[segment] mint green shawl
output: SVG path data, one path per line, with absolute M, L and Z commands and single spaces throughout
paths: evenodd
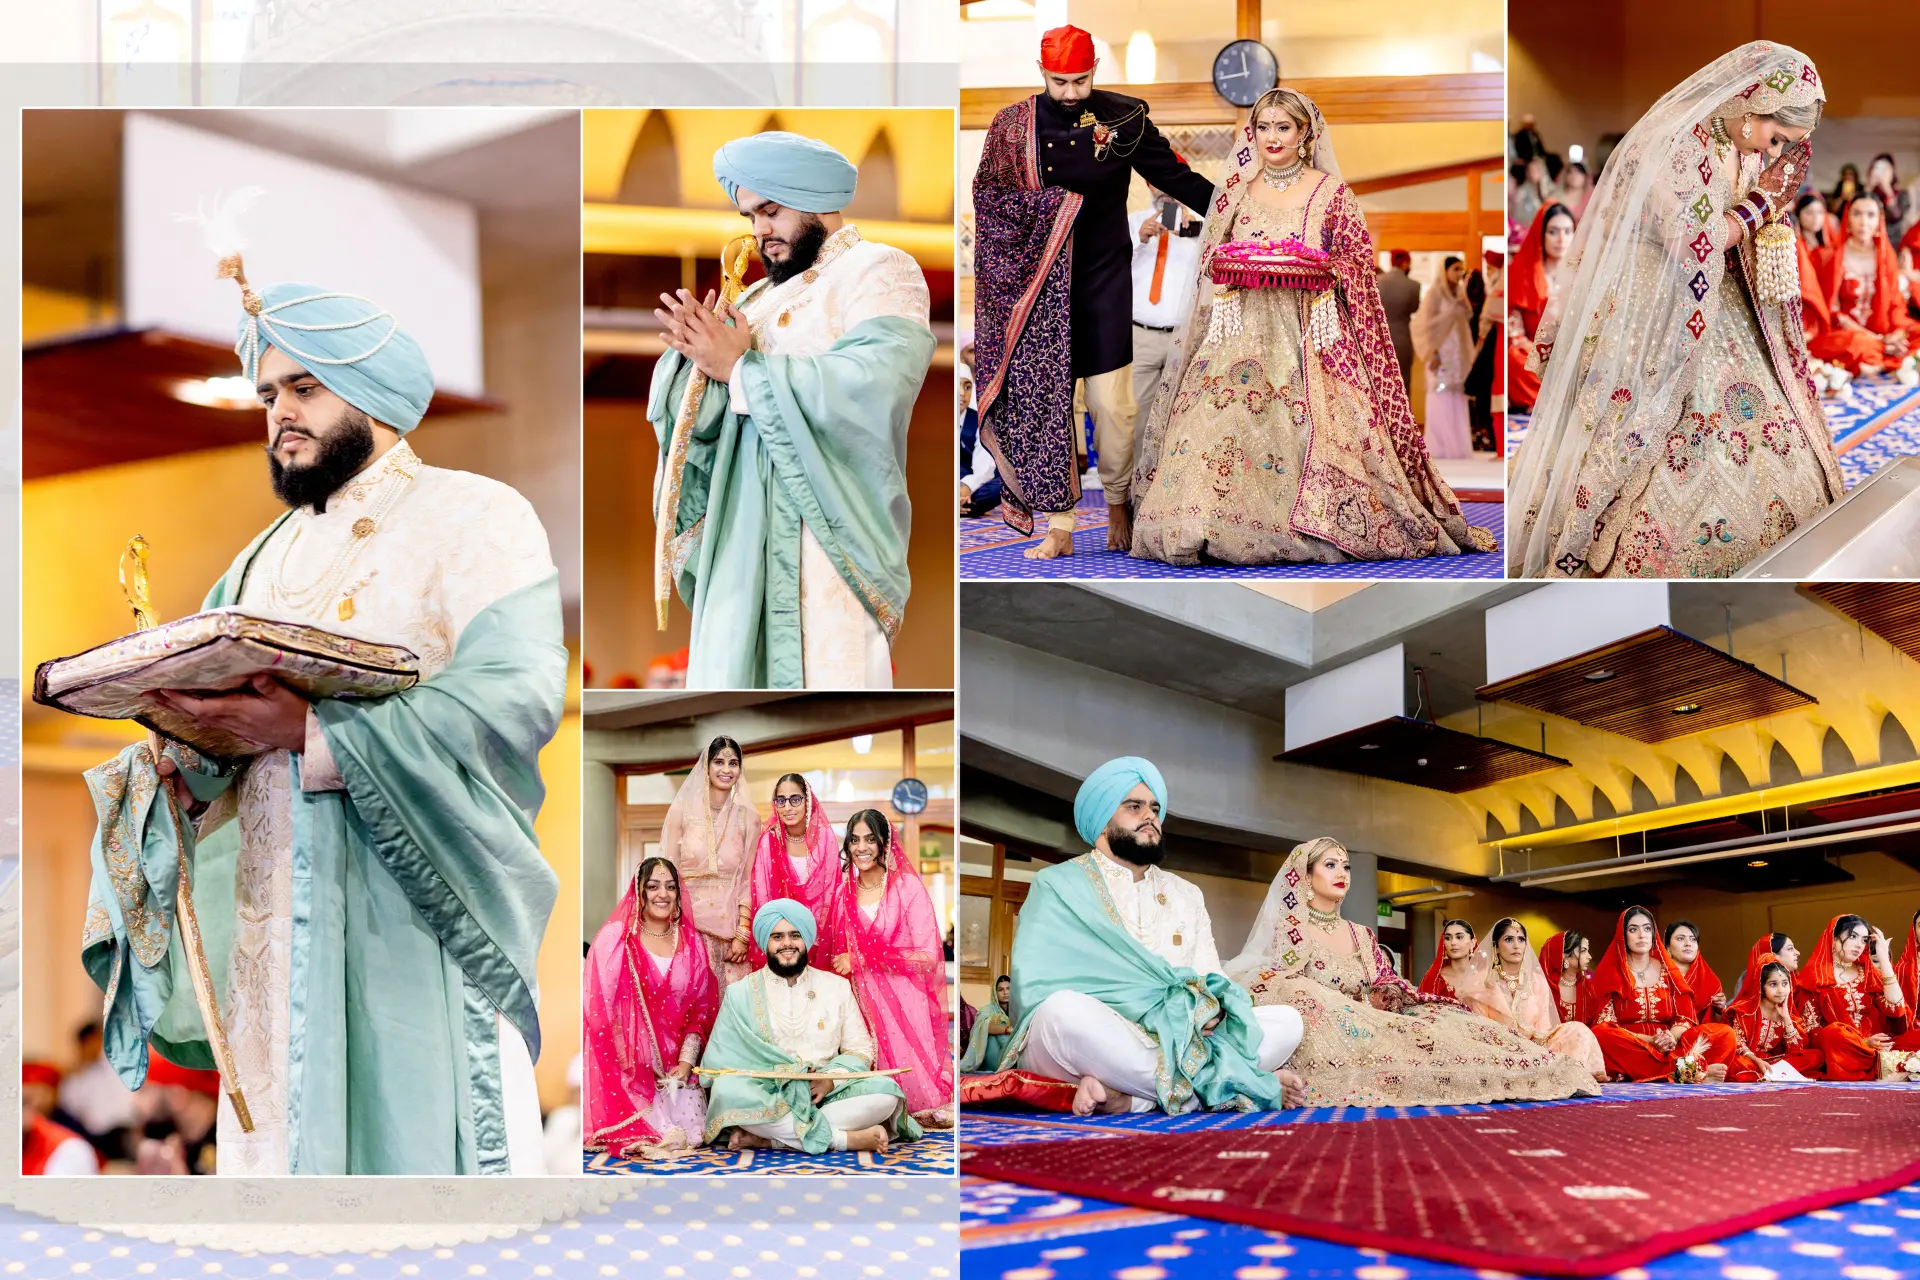
M 702 1056 L 702 1067 L 755 1070 L 860 1071 L 871 1065 L 854 1055 L 840 1055 L 826 1063 L 802 1063 L 777 1045 L 765 1000 L 764 969 L 727 987 L 715 1025 Z M 830 1149 L 831 1127 L 812 1101 L 809 1081 L 783 1081 L 741 1076 L 711 1076 L 705 1142 L 719 1142 L 730 1128 L 771 1122 L 792 1114 L 805 1151 L 815 1155 Z M 908 1111 L 903 1090 L 890 1077 L 866 1077 L 836 1086 L 822 1101 L 827 1102 L 869 1094 L 890 1094 L 900 1099 L 889 1129 L 896 1141 L 916 1141 L 924 1132 Z
M 678 593 L 692 610 L 688 685 L 703 688 L 803 688 L 799 592 L 801 525 L 806 526 L 890 640 L 897 634 L 909 592 L 907 561 L 910 515 L 905 472 L 908 424 L 935 347 L 930 330 L 903 319 L 883 315 L 854 325 L 823 355 L 797 356 L 748 351 L 740 367 L 750 416 L 732 414 L 726 385 L 709 381 L 695 412 L 677 512 L 660 513 L 662 487 L 656 477 L 656 519 L 672 519 Z M 691 363 L 670 350 L 656 363 L 647 412 L 665 455 L 693 370 Z
M 1075 990 L 1095 998 L 1149 1033 L 1157 1042 L 1156 1098 L 1166 1113 L 1177 1114 L 1194 1098 L 1206 1109 L 1277 1109 L 1281 1090 L 1276 1075 L 1259 1070 L 1257 1056 L 1261 1035 L 1248 994 L 1225 976 L 1172 966 L 1136 941 L 1123 926 L 1091 853 L 1042 870 L 1034 879 L 1022 909 L 1011 962 L 1013 1005 L 1024 1012 L 997 1067 L 1014 1067 L 1027 1037 L 1034 1011 L 1055 991 Z M 1217 1016 L 1222 1020 L 1210 1035 L 1201 1029 Z
M 977 1012 L 970 1035 L 959 1060 L 959 1070 L 966 1075 L 993 1071 L 1004 1056 L 1006 1047 L 1013 1040 L 1010 1034 L 991 1035 L 986 1031 L 990 1018 L 1008 1016 L 995 1001 L 991 1001 Z
M 508 1173 L 496 1013 L 508 1019 L 538 1056 L 536 957 L 559 883 L 535 842 L 533 822 L 544 796 L 536 756 L 556 731 L 563 708 L 566 664 L 557 574 L 495 599 L 464 628 L 449 665 L 408 691 L 375 701 L 323 700 L 313 704 L 346 789 L 301 791 L 298 754 L 293 758 L 293 904 L 287 1116 L 291 1172 L 311 1175 Z M 129 1088 L 146 1079 L 149 1044 L 182 1066 L 214 1066 L 173 921 L 178 846 L 147 747 L 140 743 L 86 774 L 101 824 L 92 849 L 94 875 L 82 959 L 107 998 L 104 1034 L 107 1056 Z M 239 826 L 231 820 L 197 840 L 185 827 L 206 959 L 224 1011 L 232 937 Z M 196 796 L 211 800 L 238 775 L 174 746 Z M 232 604 L 269 529 L 241 554 L 206 599 L 206 609 Z

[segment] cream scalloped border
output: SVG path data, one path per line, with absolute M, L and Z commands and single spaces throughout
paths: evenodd
M 19 1126 L 0 1124 L 0 1202 L 53 1220 L 157 1242 L 250 1252 L 338 1253 L 445 1247 L 505 1238 L 603 1208 L 652 1184 L 651 1178 L 613 1179 L 585 1176 L 541 1178 L 327 1178 L 323 1179 L 115 1178 L 110 1183 L 112 1204 L 103 1220 L 102 1182 L 83 1178 L 29 1178 L 21 1176 Z M 17 855 L 10 849 L 0 864 L 0 1002 L 0 1115 L 17 1115 L 20 1083 L 19 974 L 19 880 Z M 18 849 L 18 813 L 9 813 L 0 842 Z

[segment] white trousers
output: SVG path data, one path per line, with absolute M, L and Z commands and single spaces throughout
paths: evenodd
M 901 1103 L 898 1097 L 889 1093 L 875 1093 L 826 1102 L 817 1108 L 831 1127 L 830 1150 L 846 1150 L 848 1131 L 870 1127 L 888 1121 Z M 783 1147 L 799 1149 L 801 1145 L 799 1129 L 792 1115 L 788 1114 L 771 1123 L 742 1125 L 742 1127 Z
M 1075 1081 L 1090 1074 L 1108 1089 L 1128 1095 L 1134 1112 L 1156 1109 L 1155 1074 L 1158 1058 L 1155 1042 L 1145 1031 L 1093 997 L 1074 991 L 1059 991 L 1047 997 L 1034 1011 L 1020 1062 L 1022 1067 L 1059 1080 Z M 1285 1005 L 1256 1006 L 1253 1011 L 1262 1033 L 1257 1059 L 1261 1071 L 1274 1072 L 1286 1063 L 1304 1035 L 1299 1012 Z M 1197 1106 L 1197 1100 L 1189 1097 L 1186 1110 Z

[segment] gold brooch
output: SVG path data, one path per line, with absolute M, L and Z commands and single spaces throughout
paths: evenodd
M 790 317 L 790 312 L 783 312 L 778 316 L 777 323 L 777 327 L 784 327 L 788 325 Z
M 1084 110 L 1077 123 L 1077 127 L 1084 127 L 1096 124 L 1096 116 L 1089 110 Z
M 350 620 L 354 616 L 355 608 L 351 596 L 341 599 L 337 609 L 337 615 L 340 621 Z
M 1160 905 L 1165 906 L 1167 903 L 1167 899 L 1165 893 L 1156 894 L 1156 902 Z
M 368 538 L 376 531 L 376 523 L 371 517 L 361 517 L 354 522 L 351 532 L 355 538 Z
M 807 992 L 807 999 L 814 999 L 816 995 L 815 991 L 809 989 Z
M 1178 946 L 1182 944 L 1182 936 L 1180 932 L 1176 931 L 1172 937 L 1172 944 Z
M 824 1020 L 820 1020 L 817 1025 L 818 1029 L 823 1030 L 825 1029 L 825 1025 Z

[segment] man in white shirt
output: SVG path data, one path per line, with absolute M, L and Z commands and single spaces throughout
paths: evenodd
M 1025 904 L 1011 962 L 1015 1006 L 1028 1011 L 1006 1058 L 1037 1074 L 1078 1082 L 1074 1112 L 1165 1110 L 1175 1114 L 1200 1107 L 1252 1109 L 1300 1105 L 1304 1083 L 1284 1067 L 1304 1030 L 1298 1012 L 1286 1006 L 1254 1007 L 1245 992 L 1224 975 L 1200 888 L 1160 868 L 1166 787 L 1157 767 L 1135 756 L 1105 763 L 1083 784 L 1075 803 L 1075 826 L 1093 851 L 1037 875 Z
M 1171 358 L 1177 329 L 1189 314 L 1198 280 L 1204 222 L 1187 216 L 1181 205 L 1155 188 L 1149 187 L 1155 202 L 1150 208 L 1129 215 L 1132 236 L 1133 386 L 1137 410 L 1135 456 L 1167 364 Z

